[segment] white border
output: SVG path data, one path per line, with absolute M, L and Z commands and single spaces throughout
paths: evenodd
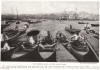
M 39 64 L 38 67 L 40 65 L 41 67 L 41 63 L 44 67 L 46 66 L 49 68 L 43 68 L 39 67 L 41 68 L 37 67 L 39 68 L 34 68 L 34 70 L 40 70 L 38 69 L 43 70 L 41 69 L 46 70 L 56 70 L 54 69 L 61 70 L 67 70 L 65 69 L 70 70 L 72 70 L 72 69 L 67 67 L 68 68 L 62 68 L 64 67 L 61 68 L 57 67 L 59 68 L 54 67 L 56 68 L 51 68 L 51 69 L 47 66 L 54 65 L 52 66 L 59 65 L 61 66 L 62 64 L 64 66 L 83 66 L 83 68 L 84 70 L 96 70 L 100 70 L 98 68 L 100 65 L 99 66 L 100 62 L 98 63 L 82 63 L 78 62 L 80 63 L 76 62 L 0 62 L 0 68 L 3 67 L 5 68 L 0 70 L 17 70 L 17 68 L 10 68 L 12 65 L 12 67 L 17 66 L 21 67 L 22 66 L 27 66 L 27 68 L 18 68 L 18 70 L 32 70 L 32 66 Z M 81 1 L 79 0 L 1 0 L 4 1 Z M 73 69 L 74 70 L 82 70 L 82 69 L 78 69 L 80 68 L 76 69 L 74 68 L 76 67 L 73 67 Z M 85 65 L 85 67 L 88 66 L 91 68 L 85 69 L 87 68 L 84 69 L 84 67 Z M 90 1 L 98 1 L 99 3 L 99 0 L 87 0 Z M 0 3 L 0 14 L 1 12 L 1 1 Z M 1 27 L 1 21 L 0 23 L 0 29 Z M 28 68 L 28 66 L 31 66 L 31 68 Z M 80 0 L 83 1 L 88 1 L 86 0 Z M 100 53 L 99 51 L 99 55 L 100 57 Z M 100 4 L 99 7 L 100 9 Z M 1 33 L 0 35 L 1 38 Z M 97 69 L 92 69 L 95 68 Z M 1 32 L 1 28 L 0 31 Z M 100 51 L 100 48 L 99 49 Z M 7 67 L 8 66 L 10 67 Z

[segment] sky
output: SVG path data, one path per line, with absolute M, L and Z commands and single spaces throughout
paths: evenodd
M 2 14 L 13 14 L 11 13 L 16 14 L 17 13 L 16 10 L 17 10 L 19 14 L 38 14 L 53 13 L 57 13 L 65 11 L 75 11 L 80 12 L 81 11 L 85 11 L 89 13 L 98 14 L 99 12 L 99 4 L 100 3 L 96 2 L 83 1 L 85 2 L 76 1 L 78 2 L 74 1 L 76 2 L 70 1 L 3 1 L 2 4 L 1 8 L 2 6 Z

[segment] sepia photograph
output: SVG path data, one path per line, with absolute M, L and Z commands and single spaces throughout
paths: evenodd
M 1 10 L 1 45 L 0 50 L 1 54 L 0 56 L 1 58 L 0 62 L 99 62 L 99 2 L 91 1 L 66 1 L 2 1 Z

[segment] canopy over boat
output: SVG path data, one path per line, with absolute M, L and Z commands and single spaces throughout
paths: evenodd
M 33 30 L 35 29 L 31 30 L 27 32 L 27 36 L 34 36 L 38 35 L 40 31 L 38 30 Z

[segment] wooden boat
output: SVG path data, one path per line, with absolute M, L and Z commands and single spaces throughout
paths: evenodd
M 85 55 L 87 55 L 89 53 L 89 48 L 88 48 L 88 45 L 81 46 L 80 48 L 76 48 L 76 49 L 74 47 L 77 47 L 77 46 L 71 46 L 70 51 L 71 51 L 71 53 L 73 53 L 73 55 L 75 55 L 77 59 L 78 58 L 80 61 L 84 61 L 84 57 L 85 57 Z M 84 47 L 85 46 L 85 47 Z
M 42 59 L 39 54 L 38 51 L 38 47 L 34 48 L 26 49 L 16 51 L 14 52 L 11 58 L 12 61 L 34 61 L 34 62 L 38 61 L 42 61 Z
M 55 62 L 56 60 L 56 51 L 55 50 L 56 44 L 53 44 L 55 45 L 44 47 L 46 48 L 41 48 L 39 45 L 38 50 L 39 54 L 43 60 L 44 61 L 49 61 L 47 62 L 51 61 L 49 62 Z
M 11 58 L 12 61 L 36 61 L 34 62 L 39 61 L 41 62 L 46 61 L 51 61 L 49 62 L 53 61 L 56 61 L 56 56 L 55 58 L 56 52 L 55 53 L 54 49 L 49 49 L 51 48 L 47 49 L 48 48 L 44 49 L 39 47 L 39 46 L 38 44 L 35 48 L 34 46 L 31 48 L 30 48 L 26 49 L 28 48 L 14 52 Z M 56 47 L 55 46 L 55 44 L 54 44 L 52 48 Z
M 93 37 L 97 39 L 99 39 L 99 36 L 95 35 Z
M 3 30 L 11 24 L 4 24 L 2 25 L 1 26 L 1 33 L 3 33 Z
M 30 48 L 25 48 L 27 49 L 20 50 L 14 53 L 12 57 L 12 61 L 42 61 L 40 62 L 45 61 L 51 61 L 49 62 L 53 61 L 56 61 L 56 55 L 55 57 L 56 53 L 55 50 L 54 52 L 56 44 L 52 45 L 52 46 L 47 48 L 47 47 L 44 49 L 39 46 L 37 42 L 37 46 L 35 48 L 34 46 Z M 28 32 L 27 35 L 30 36 L 34 36 L 38 34 L 40 32 L 37 30 L 32 30 Z M 31 46 L 27 43 L 25 44 L 28 44 L 23 46 L 29 46 L 27 47 Z
M 13 46 L 10 50 L 6 51 L 1 51 L 1 61 L 10 61 L 11 60 L 11 56 L 12 56 L 15 49 Z
M 71 54 L 72 52 L 72 56 L 73 55 L 78 59 L 81 61 L 85 61 L 84 60 L 85 55 L 87 55 L 89 51 L 88 45 L 86 44 L 81 44 L 80 42 L 80 44 L 76 46 L 74 45 L 70 42 L 68 41 L 71 41 L 67 39 L 65 35 L 61 34 L 64 36 L 59 37 L 60 42 Z
M 74 58 L 76 58 L 81 62 L 98 62 L 99 61 L 99 57 L 98 56 L 94 50 L 92 45 L 86 40 L 84 45 L 79 46 L 75 46 L 73 45 L 68 41 L 67 41 L 64 43 L 61 44 L 74 56 L 76 57 Z M 91 60 L 91 58 L 92 58 L 92 59 Z
M 80 46 L 74 46 L 71 44 L 70 44 L 69 40 L 70 42 L 69 38 L 66 37 L 65 42 L 64 40 L 61 44 L 71 53 L 73 54 L 71 55 L 74 55 L 79 61 L 84 62 L 98 62 L 98 60 L 99 62 L 98 57 L 95 51 L 94 50 L 92 45 L 90 45 L 92 44 L 87 41 L 89 40 L 85 40 L 85 44 L 79 47 Z M 83 42 L 84 42 L 84 41 L 83 40 Z M 92 59 L 91 60 L 91 58 L 92 58 Z
M 36 44 L 33 45 L 27 41 L 27 39 L 25 39 L 23 40 L 23 38 L 19 39 L 19 41 L 22 41 L 22 44 L 19 45 L 24 48 L 23 49 L 20 48 L 18 48 L 17 51 L 13 54 L 13 56 L 12 56 L 12 60 L 23 61 L 23 60 L 30 61 L 30 59 L 28 57 L 31 57 L 31 56 L 29 56 L 29 53 L 32 54 L 35 52 L 36 53 L 37 52 L 37 47 Z M 34 36 L 37 35 L 39 33 L 39 30 L 31 30 L 27 32 L 25 36 Z M 35 53 L 33 56 L 36 55 Z M 28 59 L 26 59 L 27 57 Z M 26 57 L 26 58 L 23 57 Z M 21 49 L 21 50 L 20 49 Z M 38 55 L 38 54 L 37 55 Z M 34 60 L 34 59 L 33 60 Z M 32 61 L 32 60 L 31 61 Z
M 14 47 L 9 46 L 8 43 L 3 41 L 1 43 L 2 50 L 1 48 L 1 61 L 10 61 L 11 59 L 11 57 L 13 53 L 16 48 Z M 5 49 L 3 49 L 4 46 L 8 46 L 11 48 L 9 50 Z M 6 44 L 7 44 L 8 45 L 6 45 Z
M 98 27 L 100 25 L 98 24 L 91 24 L 92 27 Z
M 88 23 L 82 22 L 78 22 L 78 24 L 86 24 Z
M 29 20 L 28 23 L 33 24 L 42 22 L 43 21 L 37 20 Z
M 6 52 L 7 55 L 9 54 L 9 60 L 8 61 L 10 60 L 10 61 L 23 61 L 26 60 L 26 61 L 32 61 L 32 59 L 30 59 L 31 58 L 31 56 L 28 56 L 34 53 L 35 55 L 32 56 L 38 55 L 37 54 L 35 54 L 37 52 L 36 49 L 32 47 L 31 48 L 25 48 L 23 50 L 22 45 L 25 45 L 23 44 L 23 41 L 19 41 L 19 38 L 18 38 L 20 35 L 22 35 L 23 33 L 19 32 L 17 34 L 13 36 L 12 35 L 10 36 L 8 35 L 9 36 L 7 40 L 5 39 L 10 45 L 13 46 L 16 48 L 13 52 L 10 51 L 10 53 L 9 52 Z M 38 34 L 33 34 L 32 32 L 34 31 L 30 31 L 26 35 L 31 35 L 33 36 Z M 26 46 L 30 46 L 30 45 L 26 45 Z M 36 59 L 35 57 L 33 60 Z M 34 33 L 36 33 L 36 31 Z M 32 34 L 30 34 L 31 32 Z M 24 42 L 26 42 L 26 40 Z M 26 57 L 25 59 L 24 57 Z M 11 33 L 12 34 L 12 33 Z M 5 57 L 5 56 L 4 56 Z M 33 58 L 33 57 L 32 58 Z
M 21 33 L 17 33 L 17 34 L 13 36 L 14 35 L 8 35 L 10 34 L 6 35 L 5 33 L 3 39 L 5 40 L 1 42 L 1 47 L 3 48 L 5 44 L 6 42 L 10 48 L 10 50 L 5 50 L 7 49 L 2 50 L 1 53 L 2 61 L 11 61 L 11 57 L 16 49 L 19 47 L 18 42 L 16 39 L 20 34 Z M 6 38 L 7 35 L 8 38 Z M 14 32 L 14 34 L 15 34 L 15 33 Z
M 49 49 L 42 49 L 41 47 L 41 50 L 38 44 L 35 48 L 34 45 L 32 48 L 28 48 L 21 50 L 15 51 L 12 56 L 11 59 L 13 61 L 34 61 L 35 62 L 40 61 L 41 62 L 48 61 L 52 62 L 50 61 L 55 61 L 56 59 L 55 54 L 56 56 L 56 52 L 53 51 L 55 50 Z M 55 45 L 54 44 L 54 46 L 55 46 Z
M 13 53 L 16 48 L 17 47 L 15 47 L 9 43 L 10 39 L 10 38 L 6 38 L 7 35 L 5 34 L 4 33 L 2 37 L 3 39 L 1 42 L 1 49 L 2 47 L 1 54 L 1 60 L 3 61 L 7 61 L 11 60 L 11 57 Z M 9 49 L 3 49 L 4 45 L 5 46 L 7 47 L 8 45 Z M 12 39 L 13 38 L 11 38 L 11 39 Z
M 87 44 L 83 46 L 79 46 L 81 47 L 71 45 L 71 43 L 69 46 L 69 43 L 62 43 L 62 44 L 71 54 L 75 56 L 78 60 L 83 62 L 85 58 L 89 52 L 89 48 Z
M 75 33 L 76 32 L 80 32 L 82 30 L 78 29 L 71 29 L 67 27 L 65 27 L 65 31 L 67 31 L 71 34 Z

